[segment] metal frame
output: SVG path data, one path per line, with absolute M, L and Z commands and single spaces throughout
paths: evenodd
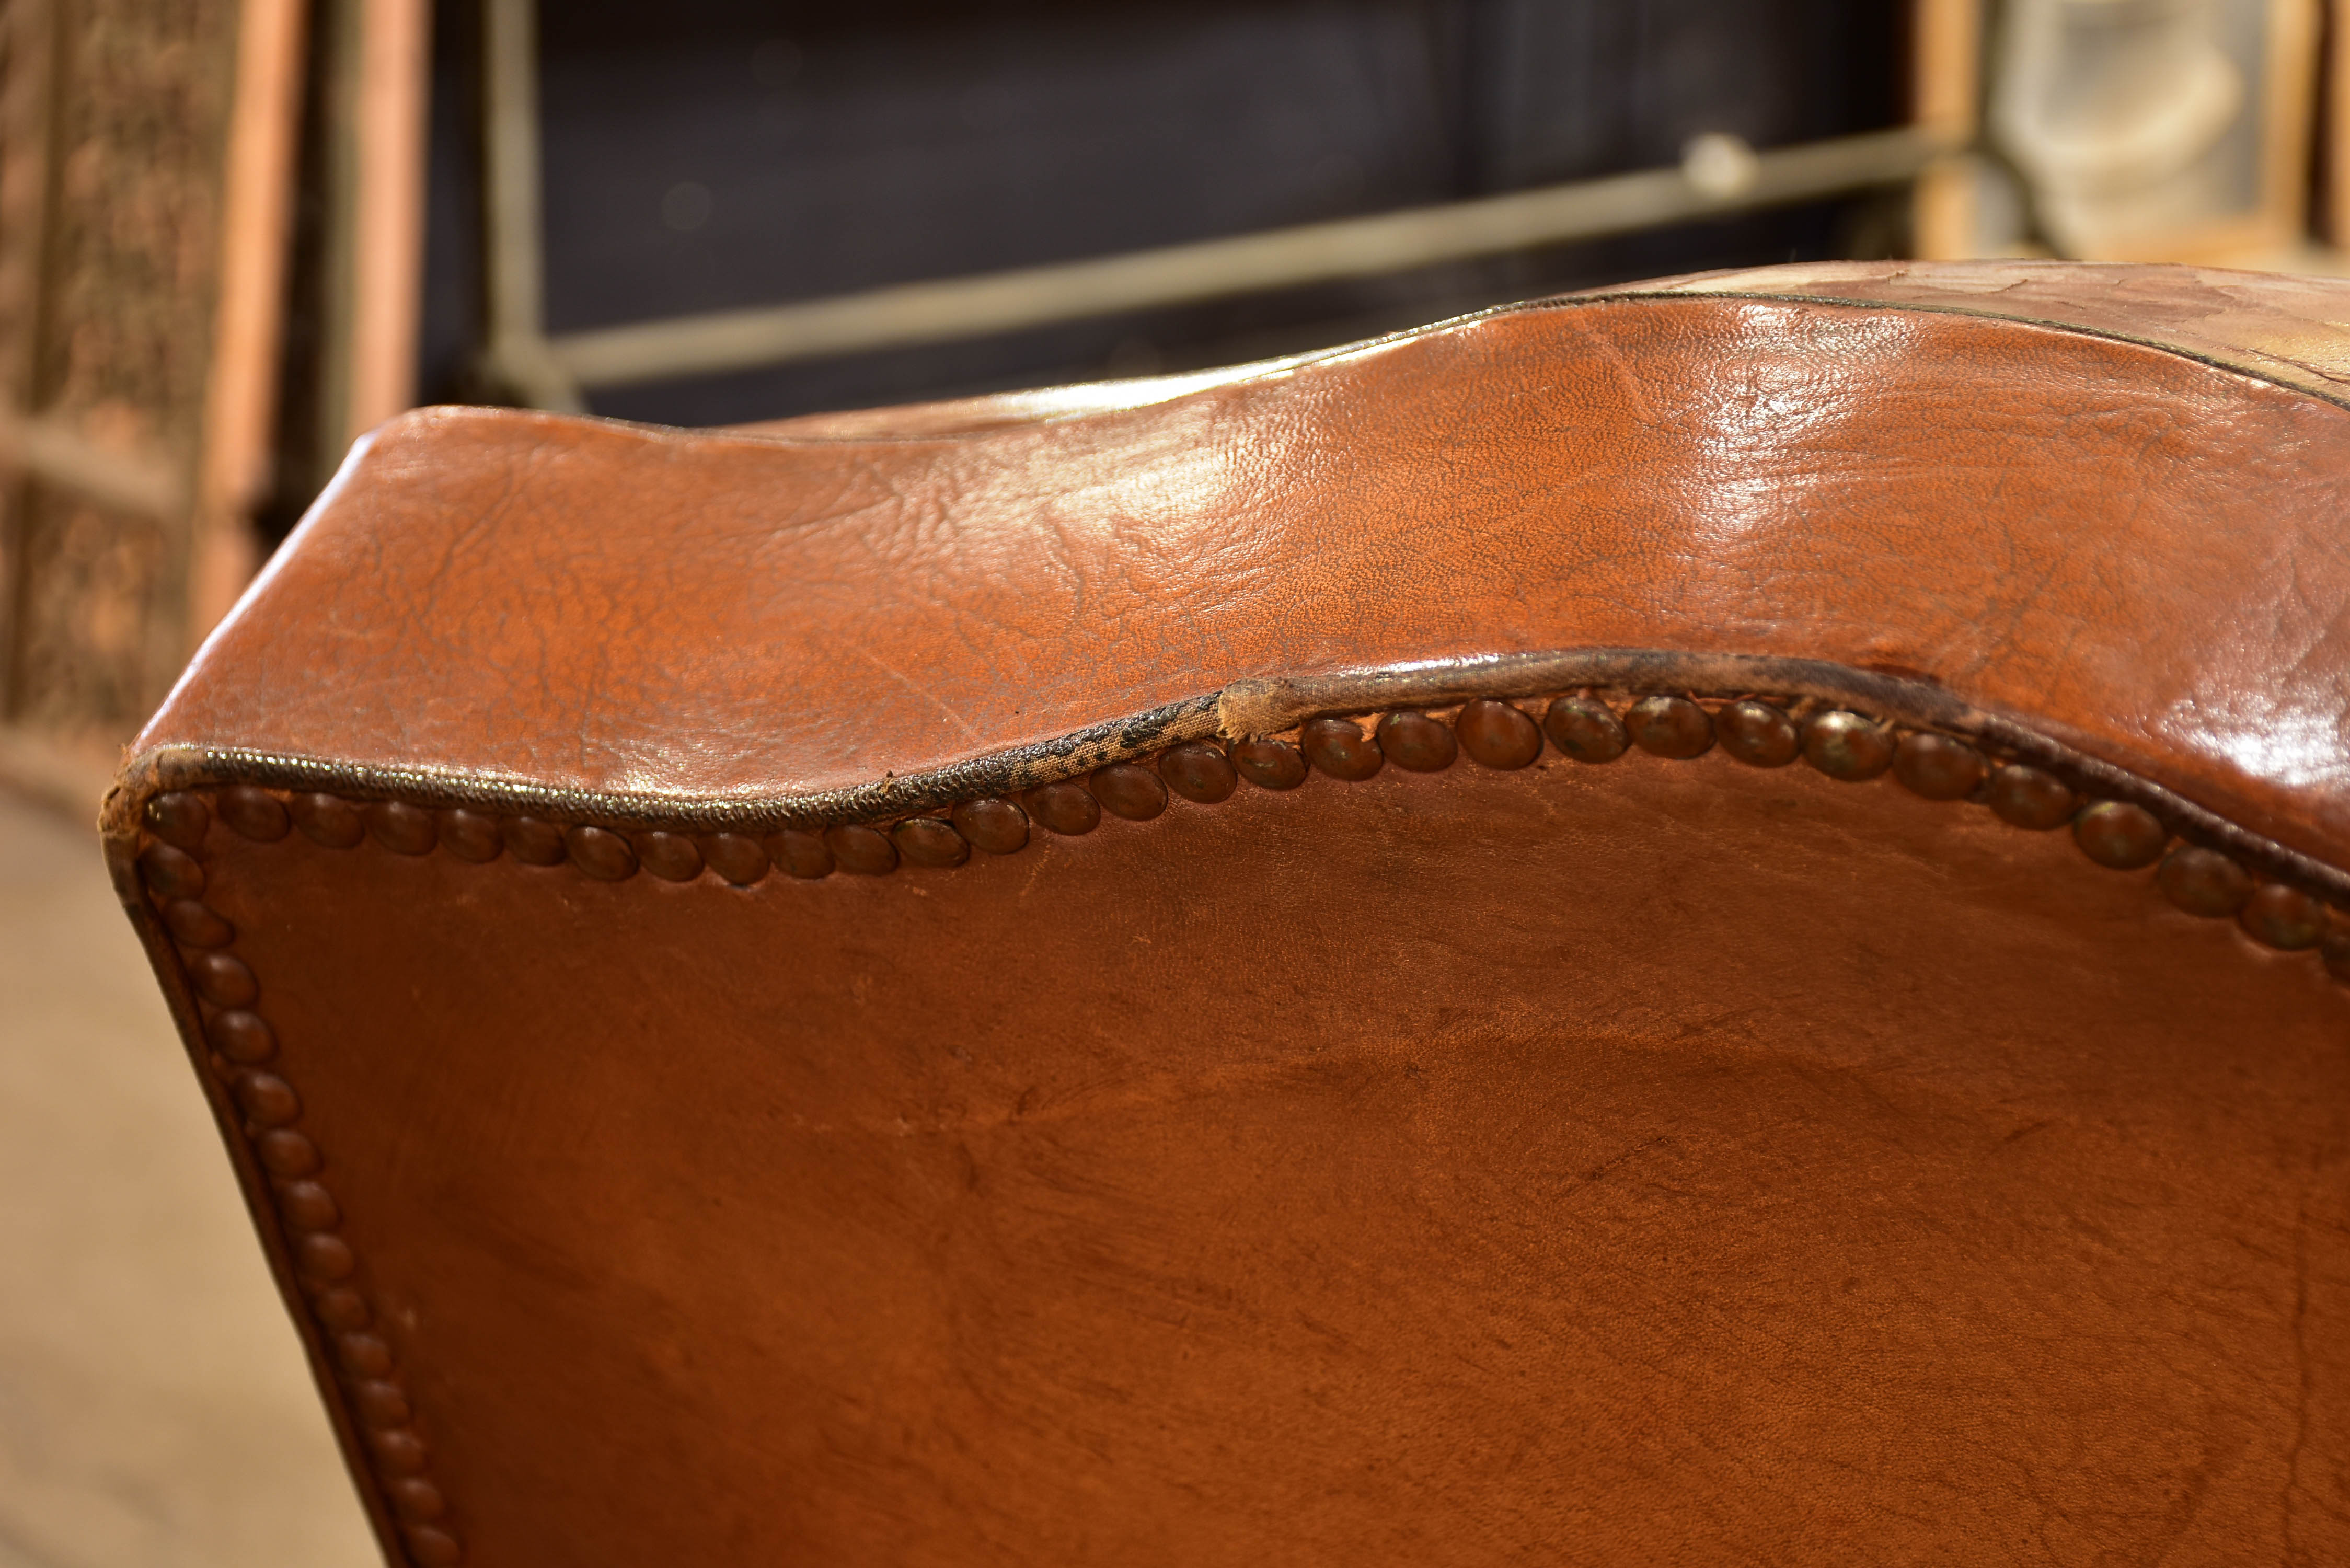
M 489 341 L 482 362 L 488 384 L 527 407 L 579 410 L 585 389 L 753 369 L 816 358 L 987 336 L 1038 326 L 1411 268 L 1612 235 L 1908 182 L 1956 148 L 1949 130 L 1918 125 L 1754 153 L 1723 139 L 1712 139 L 1714 160 L 1427 207 L 1056 264 L 909 284 L 799 302 L 660 319 L 550 337 L 544 332 L 539 130 L 536 116 L 536 0 L 485 0 L 484 172 Z

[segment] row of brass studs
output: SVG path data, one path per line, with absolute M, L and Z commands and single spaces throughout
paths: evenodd
M 386 1496 L 400 1517 L 409 1555 L 421 1568 L 442 1568 L 463 1561 L 463 1544 L 448 1526 L 446 1500 L 427 1473 L 427 1454 L 387 1340 L 372 1330 L 372 1313 L 354 1283 L 359 1259 L 341 1234 L 342 1212 L 322 1177 L 325 1161 L 313 1141 L 296 1127 L 303 1109 L 295 1087 L 271 1067 L 279 1048 L 273 1029 L 257 1011 L 260 985 L 251 968 L 229 950 L 236 935 L 227 920 L 202 901 L 206 877 L 200 854 L 213 816 L 203 799 L 190 793 L 161 794 L 148 807 L 147 823 L 156 839 L 139 855 L 140 874 L 202 1002 L 211 1063 L 244 1117 L 243 1133 L 266 1173 L 310 1308 L 326 1334 Z M 284 837 L 288 814 L 272 796 L 241 790 L 221 799 L 222 815 L 247 837 Z
M 533 867 L 569 864 L 597 880 L 621 881 L 641 870 L 663 881 L 689 882 L 708 870 L 738 886 L 752 886 L 777 867 L 794 877 L 889 874 L 901 865 L 959 867 L 976 850 L 1001 857 L 1025 846 L 1033 823 L 1062 836 L 1089 834 L 1107 814 L 1143 822 L 1165 812 L 1170 793 L 1205 805 L 1229 799 L 1242 780 L 1272 792 L 1296 788 L 1315 771 L 1341 781 L 1366 781 L 1389 763 L 1411 772 L 1441 772 L 1464 753 L 1484 767 L 1509 771 L 1533 764 L 1548 746 L 1578 763 L 1605 764 L 1637 748 L 1666 759 L 1692 759 L 1716 748 L 1746 765 L 1773 769 L 1801 761 L 1830 777 L 1858 784 L 1889 774 L 1911 792 L 1933 801 L 1974 800 L 2018 828 L 2044 831 L 2069 826 L 2078 847 L 2098 865 L 2130 871 L 2160 863 L 2155 881 L 2172 904 L 2193 916 L 2236 919 L 2254 940 L 2281 951 L 2321 948 L 2328 972 L 2350 983 L 2350 927 L 2331 919 L 2324 903 L 2284 884 L 2261 883 L 2227 855 L 2172 841 L 2159 819 L 2132 802 L 2081 799 L 2060 779 L 1935 731 L 1903 731 L 1860 713 L 1832 708 L 1803 712 L 1752 696 L 1708 706 L 1686 696 L 1643 696 L 1619 709 L 1595 694 L 1552 699 L 1536 720 L 1525 706 L 1474 700 L 1446 719 L 1410 710 L 1384 714 L 1369 732 L 1347 718 L 1314 719 L 1289 738 L 1180 742 L 1145 763 L 1113 763 L 1088 774 L 878 826 L 853 825 L 769 834 L 633 832 L 383 801 L 359 804 L 321 793 L 279 797 L 246 785 L 217 796 L 221 818 L 249 839 L 276 841 L 296 829 L 322 846 L 351 848 L 369 837 L 399 855 L 423 856 L 439 846 L 463 860 L 486 863 L 505 853 Z M 165 796 L 156 810 L 203 811 L 193 796 Z M 164 910 L 175 936 L 198 915 Z

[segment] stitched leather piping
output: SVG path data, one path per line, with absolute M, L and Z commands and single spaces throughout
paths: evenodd
M 1045 741 L 871 783 L 803 795 L 732 798 L 567 789 L 476 773 L 376 766 L 241 748 L 161 746 L 133 758 L 110 793 L 100 826 L 110 839 L 140 832 L 140 811 L 156 794 L 240 784 L 578 823 L 691 834 L 820 830 L 837 824 L 879 823 L 1086 774 L 1107 763 L 1138 760 L 1182 742 L 1217 737 L 1235 741 L 1279 732 L 1314 717 L 1452 704 L 1474 697 L 1522 698 L 1570 690 L 1726 695 L 1762 692 L 1853 708 L 1900 725 L 1941 731 L 2052 774 L 2085 795 L 2139 805 L 2186 842 L 2223 852 L 2268 877 L 2350 907 L 2350 874 L 2249 830 L 2136 773 L 2089 755 L 2025 724 L 1971 707 L 1929 681 L 1814 659 L 1648 649 L 1588 649 L 1417 662 L 1302 678 L 1250 680 Z M 118 890 L 133 902 L 137 887 L 118 872 Z
M 108 858 L 201 1067 L 286 1294 L 309 1307 L 304 1332 L 348 1454 L 367 1457 L 361 1489 L 385 1533 L 421 1568 L 443 1568 L 464 1556 L 385 1339 L 373 1332 L 361 1263 L 343 1238 L 325 1158 L 300 1130 L 299 1092 L 277 1073 L 257 976 L 233 953 L 234 929 L 203 902 L 203 846 L 215 816 L 241 836 L 269 843 L 299 830 L 328 847 L 354 847 L 370 835 L 390 851 L 487 862 L 504 855 L 615 881 L 644 872 L 667 880 L 822 877 L 837 870 L 886 875 L 903 862 L 943 867 L 1025 846 L 1032 820 L 1061 835 L 1090 832 L 1104 810 L 1140 821 L 1161 814 L 1172 792 L 1211 805 L 1241 787 L 1293 788 L 1313 772 L 1359 781 L 1390 764 L 1426 773 L 1458 765 L 1524 767 L 1547 749 L 1600 766 L 1634 746 L 1673 759 L 1716 749 L 1758 768 L 1804 763 L 1856 785 L 1887 774 L 1929 799 L 1981 803 L 2022 829 L 2068 827 L 2085 856 L 2121 871 L 2145 869 L 2173 905 L 2204 918 L 2236 917 L 2251 938 L 2277 950 L 2316 950 L 2327 972 L 2350 984 L 2350 923 L 2327 907 L 2345 887 L 2339 872 L 2220 819 L 2168 791 L 1916 681 L 1811 661 L 1620 649 L 1411 664 L 1311 678 L 1252 681 L 1040 745 L 804 802 L 716 805 L 509 788 L 454 775 L 380 772 L 235 751 L 161 750 L 137 760 L 108 804 Z M 900 807 L 893 822 L 874 814 L 878 794 Z M 1345 715 L 1382 714 L 1370 732 Z

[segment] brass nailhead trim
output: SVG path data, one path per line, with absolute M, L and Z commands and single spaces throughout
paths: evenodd
M 715 834 L 703 838 L 701 846 L 704 863 L 724 879 L 738 886 L 753 886 L 766 876 L 772 863 L 766 849 L 754 838 L 740 834 Z
M 1480 763 L 1500 771 L 1515 770 L 1531 764 L 1540 756 L 1544 735 L 1535 722 L 1514 705 L 1488 699 L 1475 699 L 1464 704 L 1453 722 L 1461 747 Z
M 998 796 L 959 804 L 951 812 L 951 825 L 972 846 L 992 855 L 1013 854 L 1025 846 L 1029 838 L 1029 817 L 1017 804 Z M 1213 799 L 1222 799 L 1232 793 L 1230 784 Z M 1190 798 L 1204 801 L 1210 798 L 1186 791 Z
M 633 846 L 639 866 L 656 877 L 670 882 L 688 882 L 699 877 L 704 868 L 704 857 L 701 849 L 690 836 L 658 831 L 649 831 L 634 835 Z
M 1387 714 L 1378 722 L 1376 732 L 1378 748 L 1386 759 L 1410 772 L 1431 773 L 1444 770 L 1454 763 L 1459 748 L 1451 727 L 1419 712 L 1401 711 Z
M 970 857 L 971 846 L 947 819 L 928 815 L 901 821 L 892 831 L 891 838 L 899 855 L 906 863 L 934 867 L 950 867 L 962 864 Z
M 1652 754 L 1670 760 L 1690 760 L 1711 751 L 1715 740 L 1711 720 L 1703 707 L 1685 697 L 1652 694 L 1636 701 L 1623 716 L 1623 725 L 1634 744 Z
M 1243 740 L 1232 744 L 1228 755 L 1238 773 L 1253 784 L 1269 790 L 1283 791 L 1295 788 L 1305 782 L 1309 769 L 1298 746 L 1276 738 Z
M 472 863 L 484 864 L 497 858 L 504 847 L 500 824 L 491 816 L 463 808 L 450 808 L 438 813 L 438 842 L 453 856 Z
M 1986 786 L 1986 803 L 2002 819 L 2016 826 L 2037 831 L 2054 830 L 2071 821 L 2079 805 L 2072 790 L 2059 780 L 2037 769 L 2020 764 L 2004 764 L 1994 769 Z
M 341 1234 L 344 1212 L 323 1176 L 325 1162 L 313 1141 L 297 1128 L 304 1111 L 296 1088 L 276 1068 L 280 1041 L 256 1008 L 262 991 L 250 968 L 231 951 L 235 932 L 217 912 L 196 901 L 208 882 L 198 857 L 214 820 L 253 842 L 276 843 L 297 826 L 311 844 L 353 849 L 370 835 L 388 850 L 405 856 L 431 853 L 436 842 L 462 858 L 498 841 L 498 824 L 471 812 L 433 814 L 400 802 L 352 803 L 310 793 L 284 800 L 249 784 L 218 792 L 211 804 L 188 792 L 170 792 L 151 802 L 144 821 L 157 837 L 135 860 L 151 905 L 175 943 L 199 1008 L 211 1075 L 238 1112 L 238 1129 L 269 1181 L 280 1231 L 318 1334 L 328 1350 L 409 1558 L 421 1568 L 447 1568 L 464 1560 L 462 1538 L 447 1524 L 447 1501 L 428 1476 L 429 1456 L 389 1341 L 379 1332 L 359 1281 L 361 1262 Z M 452 817 L 473 817 L 452 831 Z
M 1701 700 L 1676 693 L 1643 695 L 1619 707 L 1594 691 L 1532 701 L 1468 700 L 1448 719 L 1403 708 L 1378 716 L 1369 730 L 1344 716 L 1307 719 L 1295 735 L 1170 744 L 1153 758 L 1027 788 L 1019 800 L 993 794 L 885 825 L 843 823 L 821 830 L 730 833 L 631 832 L 585 822 L 564 826 L 456 807 L 436 813 L 392 801 L 354 803 L 319 793 L 286 797 L 247 784 L 215 791 L 212 805 L 190 791 L 160 795 L 147 807 L 146 826 L 187 837 L 215 817 L 263 843 L 283 838 L 288 818 L 313 843 L 347 849 L 369 837 L 403 856 L 431 853 L 436 843 L 462 860 L 494 861 L 502 848 L 527 866 L 572 865 L 588 877 L 625 881 L 641 869 L 666 881 L 694 882 L 706 870 L 740 888 L 760 883 L 771 871 L 820 880 L 835 873 L 888 876 L 901 865 L 938 870 L 966 865 L 973 849 L 993 857 L 1018 853 L 1031 839 L 1031 824 L 1077 837 L 1095 831 L 1106 815 L 1149 821 L 1165 811 L 1171 796 L 1212 805 L 1250 784 L 1272 791 L 1295 789 L 1313 773 L 1360 782 L 1377 775 L 1387 763 L 1418 773 L 1450 768 L 1463 752 L 1483 767 L 1511 769 L 1530 765 L 1547 743 L 1579 763 L 1604 763 L 1634 746 L 1672 759 L 1695 758 L 1717 746 L 1743 764 L 1786 766 L 1799 758 L 1828 776 L 1856 784 L 1891 774 L 1907 790 L 1930 801 L 1973 801 L 2011 825 L 2037 832 L 2069 826 L 2083 854 L 2098 864 L 2124 871 L 2161 864 L 2154 881 L 2166 898 L 2183 912 L 2206 918 L 2237 916 L 2248 936 L 2282 952 L 2319 948 L 2328 972 L 2350 983 L 2350 925 L 2300 888 L 2262 882 L 2229 855 L 2180 844 L 2148 809 L 2127 800 L 2084 800 L 2064 782 L 2031 765 L 1988 755 L 1969 740 L 1892 724 L 1846 708 L 1752 695 Z M 223 950 L 234 933 L 196 901 L 205 884 L 202 866 L 182 848 L 164 841 L 147 844 L 137 862 L 162 919 L 184 950 L 192 982 L 223 1019 L 252 1017 L 253 1025 L 215 1023 L 223 1055 L 237 1061 L 257 1017 L 244 1011 L 255 992 L 250 971 Z
M 1793 722 L 1777 708 L 1751 698 L 1725 704 L 1714 716 L 1716 737 L 1725 753 L 1737 760 L 1759 767 L 1779 767 L 1790 764 L 1803 753 L 1803 740 Z
M 1973 746 L 1936 732 L 1926 731 L 1904 733 L 1897 744 L 1892 770 L 1899 782 L 1912 792 L 1929 800 L 1947 801 L 1969 798 L 1981 785 L 1988 769 L 1984 757 Z
M 1299 746 L 1308 763 L 1316 770 L 1345 782 L 1361 782 L 1378 774 L 1386 760 L 1375 738 L 1365 734 L 1358 723 L 1345 718 L 1321 718 L 1308 722 L 1301 727 Z
M 1080 836 L 1092 831 L 1100 822 L 1099 804 L 1092 794 L 1072 780 L 1040 785 L 1028 792 L 1027 808 L 1030 817 L 1054 833 L 1065 836 Z
M 846 825 L 827 829 L 823 840 L 838 869 L 854 875 L 882 876 L 895 869 L 898 864 L 897 849 L 887 836 L 873 827 L 862 825 Z
M 1595 698 L 1571 695 L 1554 700 L 1547 707 L 1542 727 L 1545 735 L 1568 757 L 1586 763 L 1601 763 L 1621 756 L 1632 742 L 1623 722 L 1611 707 Z
M 1092 794 L 1104 808 L 1126 820 L 1143 821 L 1154 819 L 1167 809 L 1169 795 L 1167 785 L 1157 773 L 1131 763 L 1118 763 L 1097 769 L 1088 780 Z

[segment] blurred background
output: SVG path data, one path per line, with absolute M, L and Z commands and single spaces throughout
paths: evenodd
M 120 748 L 366 429 L 422 402 L 495 402 L 694 426 L 1196 369 L 1330 346 L 1520 298 L 1711 268 L 1813 260 L 2049 256 L 2334 272 L 2350 222 L 2350 0 L 1036 0 L 860 7 L 723 0 L 0 0 L 0 1565 L 369 1562 L 373 1556 L 171 1030 L 99 873 L 88 826 Z

